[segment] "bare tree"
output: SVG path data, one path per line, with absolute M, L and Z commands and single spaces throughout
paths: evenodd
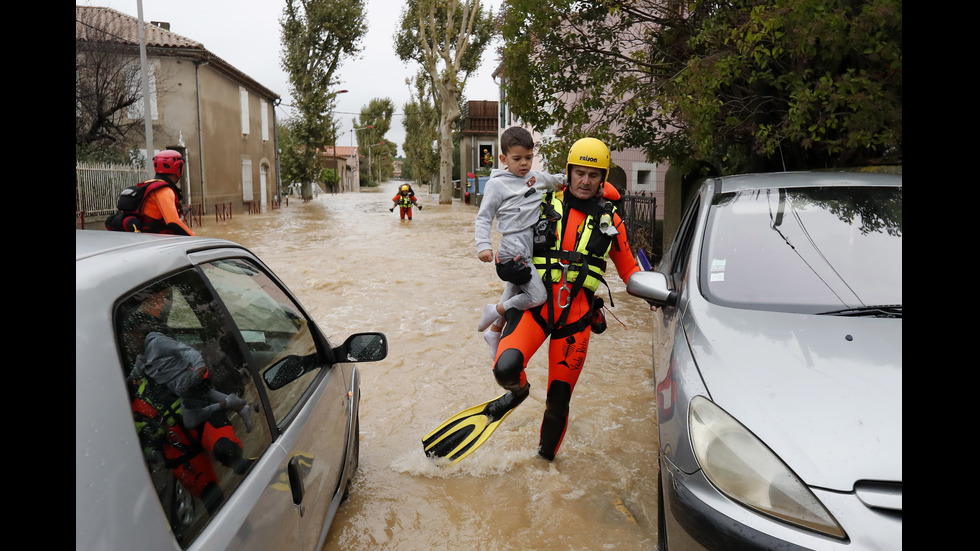
M 493 20 L 490 13 L 482 10 L 479 0 L 409 0 L 403 11 L 400 30 L 396 36 L 396 52 L 403 61 L 413 60 L 419 63 L 427 74 L 440 110 L 439 128 L 440 184 L 440 204 L 452 203 L 453 131 L 461 112 L 460 106 L 461 92 L 469 75 L 479 67 L 481 57 L 491 37 Z
M 78 30 L 76 34 L 76 151 L 83 156 L 95 155 L 104 159 L 113 155 L 125 157 L 126 150 L 140 138 L 143 125 L 141 68 L 138 53 L 130 46 L 118 43 L 117 38 L 122 34 L 121 30 L 112 28 L 115 23 L 83 16 L 76 23 Z

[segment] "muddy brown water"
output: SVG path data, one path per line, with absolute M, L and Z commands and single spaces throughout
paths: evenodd
M 441 467 L 424 457 L 420 439 L 453 413 L 493 398 L 502 392 L 493 379 L 488 348 L 477 328 L 482 305 L 495 302 L 503 288 L 492 267 L 477 260 L 472 229 L 477 207 L 457 201 L 441 206 L 436 196 L 417 189 L 423 207 L 409 223 L 388 210 L 399 182 L 388 182 L 360 193 L 322 194 L 308 202 L 292 200 L 282 208 L 220 221 L 206 220 L 194 229 L 196 234 L 230 239 L 251 248 L 279 275 L 329 337 L 338 342 L 354 331 L 382 331 L 389 337 L 390 355 L 382 362 L 362 364 L 362 399 L 360 411 L 360 467 L 354 478 L 350 499 L 339 508 L 323 550 L 415 550 L 426 549 L 509 550 L 583 550 L 654 549 L 656 541 L 657 467 L 656 403 L 652 379 L 652 316 L 646 303 L 626 294 L 624 284 L 613 274 L 609 281 L 614 303 L 605 333 L 592 337 L 588 360 L 572 397 L 568 430 L 556 460 L 548 462 L 535 455 L 547 381 L 546 346 L 531 359 L 527 372 L 532 388 L 530 398 L 511 414 L 483 446 L 455 466 Z

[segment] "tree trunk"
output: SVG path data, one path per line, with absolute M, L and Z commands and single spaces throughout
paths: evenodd
M 440 179 L 439 204 L 451 204 L 453 196 L 452 174 L 453 170 L 453 145 L 452 134 L 454 122 L 461 113 L 454 89 L 439 83 L 442 108 L 440 123 L 440 143 L 439 147 L 440 157 Z

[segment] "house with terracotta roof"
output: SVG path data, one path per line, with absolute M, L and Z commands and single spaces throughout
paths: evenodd
M 194 211 L 206 214 L 229 204 L 236 211 L 247 208 L 265 210 L 278 195 L 280 184 L 275 107 L 280 100 L 280 96 L 205 48 L 203 44 L 170 29 L 170 24 L 161 22 L 144 22 L 145 47 L 150 87 L 153 151 L 147 157 L 166 149 L 176 149 L 184 155 L 186 163 L 181 185 L 185 201 Z M 87 49 L 98 49 L 131 59 L 135 63 L 141 63 L 138 18 L 109 8 L 76 5 L 76 56 L 84 55 Z M 137 141 L 130 146 L 145 153 L 146 142 L 141 132 Z M 131 115 L 142 120 L 142 108 Z
M 330 145 L 317 149 L 323 166 L 336 172 L 338 180 L 336 189 L 325 191 L 339 192 L 360 191 L 359 164 L 361 155 L 358 151 L 358 146 L 344 146 Z

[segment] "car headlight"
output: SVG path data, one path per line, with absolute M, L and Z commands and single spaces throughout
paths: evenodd
M 695 455 L 709 481 L 730 498 L 750 508 L 783 521 L 839 538 L 845 538 L 846 534 L 840 525 L 810 490 L 770 449 L 730 415 L 702 395 L 692 399 L 690 410 L 690 433 Z

